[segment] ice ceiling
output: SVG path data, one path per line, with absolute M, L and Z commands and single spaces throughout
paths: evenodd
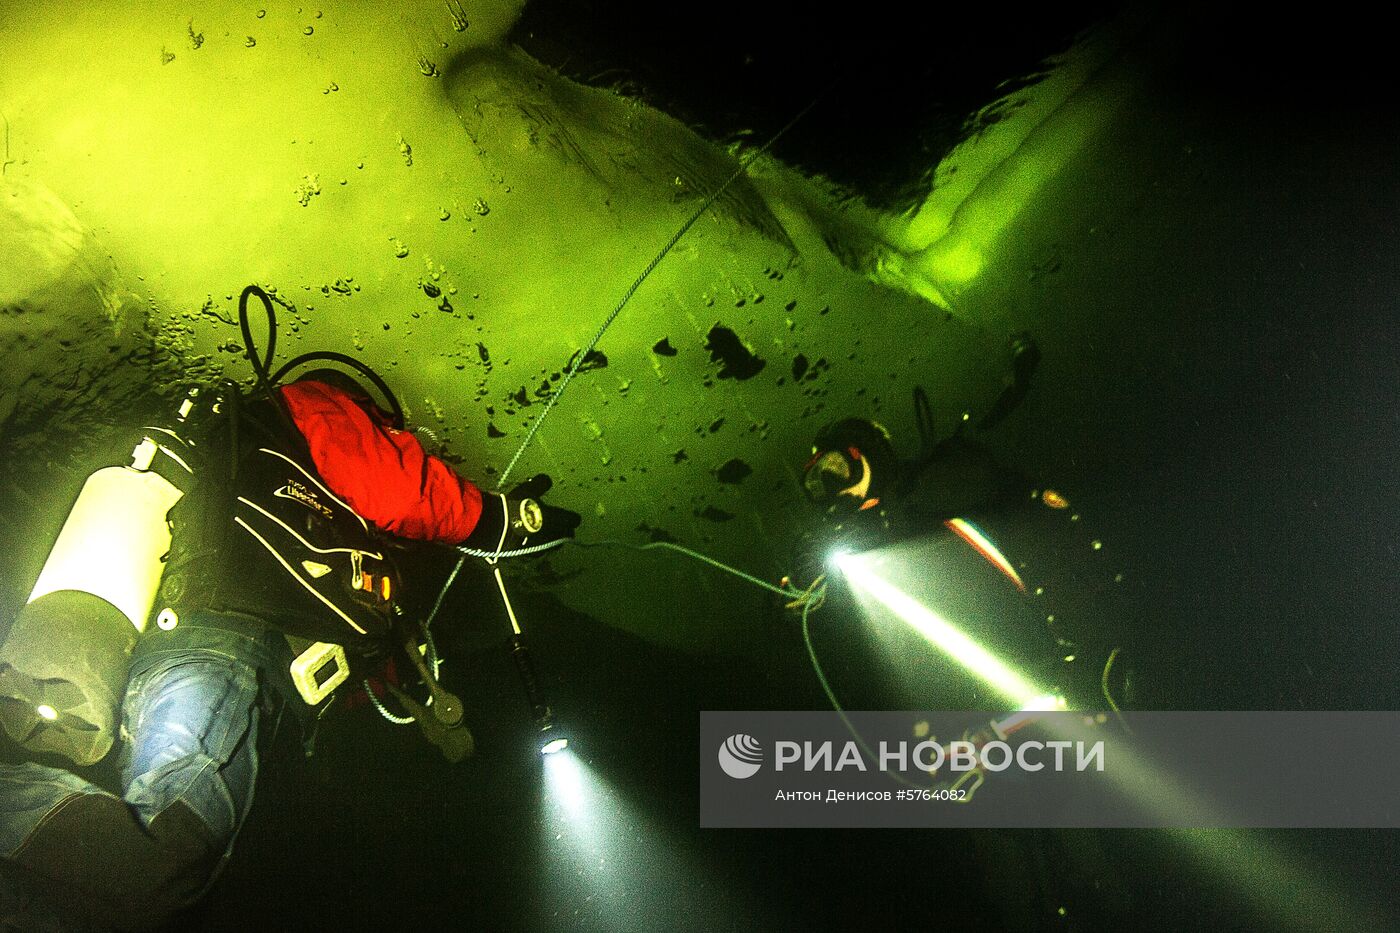
M 736 154 L 634 98 L 568 81 L 506 41 L 517 4 L 410 3 L 57 5 L 5 3 L 0 31 L 0 105 L 6 140 L 0 200 L 0 425 L 8 459 L 55 459 L 155 396 L 167 398 L 186 382 L 250 375 L 235 322 L 237 293 L 251 281 L 277 291 L 280 358 L 322 348 L 358 355 L 396 389 L 413 424 L 429 428 L 465 473 L 491 488 L 559 376 L 658 249 L 736 165 Z M 1005 334 L 993 315 L 970 313 L 956 299 L 993 262 L 1002 225 L 1110 111 L 1083 101 L 1114 45 L 1099 35 L 1019 98 L 1015 112 L 944 160 L 927 203 L 902 216 L 884 215 L 769 157 L 758 158 L 646 282 L 546 423 L 514 474 L 552 473 L 557 502 L 582 512 L 589 539 L 677 540 L 766 576 L 779 575 L 800 511 L 795 475 L 819 426 L 848 413 L 877 417 L 908 437 L 912 386 L 924 385 L 943 424 L 993 397 L 1005 372 Z M 763 597 L 665 555 L 593 552 L 559 556 L 533 578 L 579 609 L 658 640 L 700 647 L 734 637 Z M 16 472 L 8 484 L 37 508 L 59 509 L 82 472 L 42 489 Z

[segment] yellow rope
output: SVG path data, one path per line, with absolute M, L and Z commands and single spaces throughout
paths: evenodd
M 826 590 L 824 586 L 825 574 L 821 574 L 793 600 L 785 604 L 785 608 L 794 610 L 801 609 L 807 612 L 816 611 L 824 604 Z

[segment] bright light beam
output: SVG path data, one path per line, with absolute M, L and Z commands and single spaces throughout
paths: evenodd
M 700 929 L 732 928 L 746 907 L 744 896 L 730 891 L 718 863 L 722 856 L 700 856 L 693 846 L 668 828 L 667 797 L 643 803 L 629 798 L 573 746 L 540 759 L 544 792 L 537 827 L 542 832 L 538 916 L 555 918 L 549 927 L 564 922 L 568 929 L 626 930 L 691 928 Z
M 1011 701 L 1015 709 L 1044 708 L 1047 691 L 1031 684 L 1003 662 L 945 619 L 915 600 L 871 570 L 857 555 L 840 554 L 833 559 L 854 588 L 869 595 L 894 613 L 903 621 L 955 661 Z
M 572 821 L 586 820 L 589 808 L 587 786 L 589 780 L 576 756 L 572 752 L 562 751 L 544 757 L 544 777 L 547 791 L 557 804 L 564 815 Z
M 1204 864 L 1232 881 L 1278 929 L 1304 926 L 1307 917 L 1327 916 L 1339 920 L 1339 928 L 1376 929 L 1380 913 L 1372 903 L 1364 903 L 1270 847 L 1249 831 L 1222 828 L 1201 830 L 1166 829 Z M 831 561 L 843 572 L 853 589 L 875 599 L 963 667 L 1012 700 L 1020 711 L 1064 710 L 1064 700 L 1035 687 L 947 621 L 878 575 L 860 555 L 837 553 Z M 1168 825 L 1183 812 L 1196 813 L 1204 826 L 1216 824 L 1209 802 L 1199 799 L 1199 792 L 1180 783 L 1173 775 L 1129 752 L 1117 758 L 1112 780 Z M 1276 896 L 1280 888 L 1290 892 L 1287 899 Z

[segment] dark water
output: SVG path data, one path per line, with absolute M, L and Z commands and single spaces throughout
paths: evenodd
M 812 110 L 786 133 L 773 152 L 784 161 L 825 177 L 881 208 L 899 211 L 927 195 L 929 172 L 953 146 L 1005 114 L 995 110 L 976 120 L 978 112 L 1015 88 L 1035 83 L 1047 57 L 1065 51 L 1076 34 L 1115 10 L 1111 3 L 1048 4 L 1016 10 L 936 4 L 877 4 L 869 8 L 821 10 L 801 3 L 710 2 L 685 13 L 641 0 L 539 0 L 530 4 L 509 37 L 536 58 L 575 80 L 617 89 L 659 106 L 715 139 L 766 141 L 812 104 Z

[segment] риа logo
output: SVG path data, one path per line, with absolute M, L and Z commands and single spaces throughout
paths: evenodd
M 718 758 L 722 770 L 730 777 L 736 779 L 746 779 L 755 774 L 761 766 L 763 754 L 761 744 L 751 736 L 744 734 L 735 734 L 726 739 L 719 749 Z

